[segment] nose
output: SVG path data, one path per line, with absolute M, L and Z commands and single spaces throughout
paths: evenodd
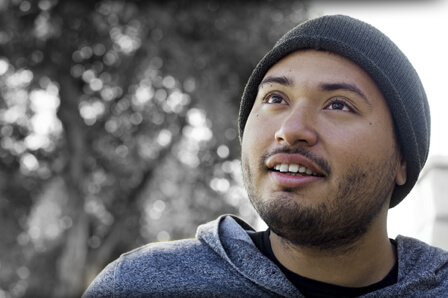
M 276 131 L 275 136 L 275 140 L 280 144 L 284 145 L 291 146 L 299 144 L 310 147 L 316 144 L 317 140 L 317 135 L 313 113 L 308 109 L 304 107 L 297 107 L 289 113 L 287 117 L 282 123 L 281 127 Z

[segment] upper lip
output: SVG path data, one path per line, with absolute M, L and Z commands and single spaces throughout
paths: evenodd
M 287 164 L 298 164 L 307 168 L 316 173 L 320 176 L 327 176 L 328 174 L 316 164 L 314 162 L 300 154 L 281 153 L 277 153 L 269 157 L 266 161 L 266 166 L 270 169 L 274 168 L 278 164 L 286 163 Z

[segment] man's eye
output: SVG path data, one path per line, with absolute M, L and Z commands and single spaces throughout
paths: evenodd
M 264 98 L 264 102 L 266 103 L 273 104 L 282 104 L 286 103 L 284 99 L 280 95 L 274 94 L 270 94 Z
M 327 109 L 332 110 L 337 110 L 350 112 L 353 111 L 351 107 L 343 100 L 333 100 L 327 107 Z

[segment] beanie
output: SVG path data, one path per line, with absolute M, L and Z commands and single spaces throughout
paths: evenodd
M 240 141 L 243 137 L 245 125 L 257 95 L 258 87 L 268 70 L 282 58 L 295 51 L 302 49 L 311 49 L 329 51 L 348 58 L 366 71 L 375 82 L 381 91 L 390 109 L 402 155 L 407 163 L 407 179 L 404 185 L 396 185 L 391 198 L 390 208 L 396 206 L 411 190 L 415 184 L 428 156 L 430 139 L 430 116 L 429 107 L 426 95 L 418 74 L 404 54 L 400 50 L 389 38 L 373 26 L 359 20 L 343 15 L 331 15 L 312 19 L 301 24 L 285 34 L 261 60 L 254 69 L 243 92 L 239 114 L 239 129 Z

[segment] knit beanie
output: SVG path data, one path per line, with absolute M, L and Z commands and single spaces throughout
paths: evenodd
M 295 51 L 302 49 L 312 49 L 329 51 L 348 58 L 366 71 L 375 82 L 381 91 L 390 109 L 402 154 L 407 163 L 407 180 L 403 186 L 396 185 L 391 198 L 390 208 L 396 206 L 411 190 L 415 184 L 428 156 L 430 139 L 430 113 L 427 98 L 418 74 L 404 54 L 400 50 L 389 38 L 373 26 L 351 17 L 340 15 L 330 15 L 321 17 L 304 22 L 285 34 L 256 66 L 247 83 L 241 101 L 239 116 L 239 130 L 240 140 L 242 140 L 246 123 L 258 91 L 258 87 L 268 70 L 282 58 Z

